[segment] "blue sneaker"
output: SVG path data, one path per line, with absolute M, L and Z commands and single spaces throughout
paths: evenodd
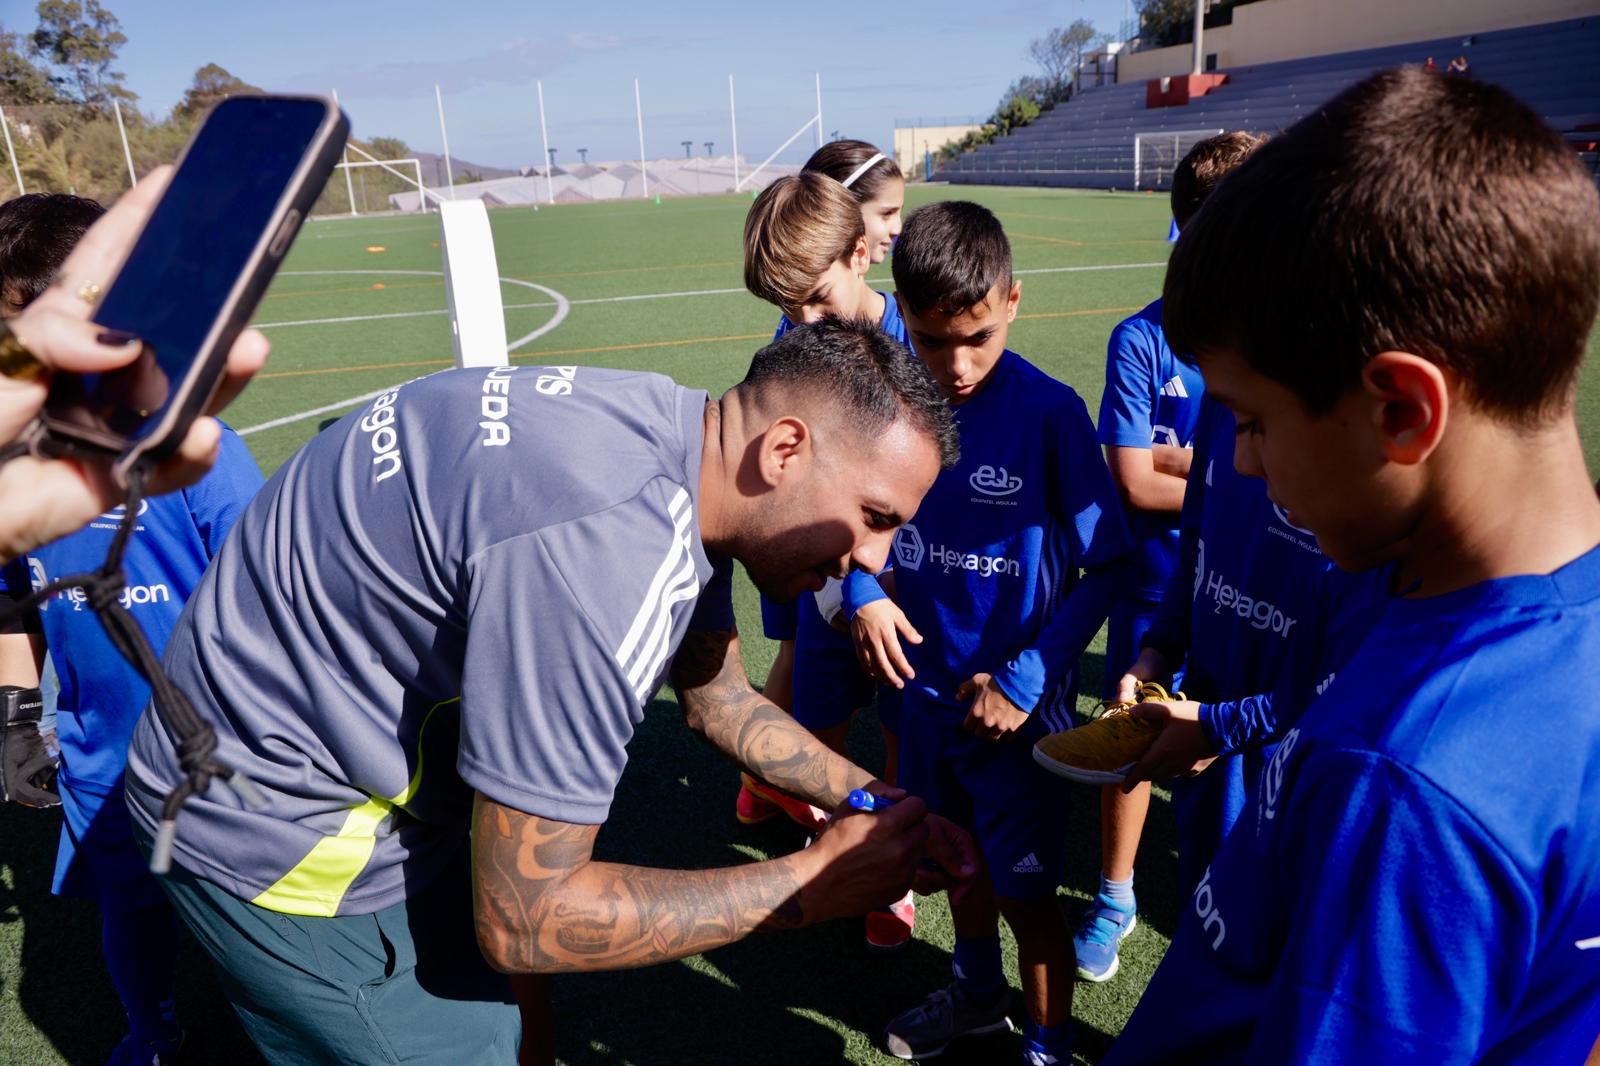
M 1123 939 L 1137 927 L 1136 911 L 1130 908 L 1125 910 L 1106 896 L 1097 894 L 1074 937 L 1074 946 L 1077 962 L 1078 978 L 1097 983 L 1109 980 L 1119 971 L 1118 948 Z

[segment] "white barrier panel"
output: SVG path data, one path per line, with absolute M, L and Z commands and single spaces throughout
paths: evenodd
M 441 241 L 446 291 L 457 367 L 503 366 L 508 364 L 507 337 L 497 264 L 487 210 L 482 200 L 472 199 L 440 202 Z

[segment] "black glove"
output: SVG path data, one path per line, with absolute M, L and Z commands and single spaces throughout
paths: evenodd
M 0 685 L 0 802 L 14 802 L 31 807 L 47 807 L 60 805 L 60 797 L 53 789 L 58 760 L 50 752 L 38 727 L 44 706 L 40 690 Z

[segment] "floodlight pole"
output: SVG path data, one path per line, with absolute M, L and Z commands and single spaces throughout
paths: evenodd
M 822 147 L 822 73 L 819 69 L 816 78 L 816 146 Z
M 707 141 L 703 142 L 707 153 L 709 159 L 712 155 L 715 141 Z
M 640 102 L 639 80 L 635 77 L 634 82 L 636 105 L 636 116 L 638 127 L 639 147 L 643 198 L 649 199 L 648 180 L 645 157 L 644 136 L 642 121 L 642 106 Z
M 114 113 L 123 148 L 130 179 L 130 187 L 138 182 L 137 175 L 134 166 L 122 116 L 119 102 L 113 97 Z
M 354 198 L 350 169 L 346 167 L 344 172 L 347 188 L 347 195 L 350 206 L 350 212 L 353 218 L 358 215 Z M 348 163 L 349 157 L 348 146 L 341 151 L 341 162 Z M 339 104 L 337 90 L 332 89 L 332 96 L 337 108 Z
M 730 116 L 732 128 L 732 154 L 734 177 L 734 192 L 740 191 L 741 182 L 739 174 L 739 159 L 737 143 L 737 126 L 734 91 L 734 77 L 730 74 L 728 79 L 730 103 Z
M 548 141 L 541 81 L 536 81 L 536 87 L 538 98 L 541 138 L 547 159 L 546 172 L 547 196 L 547 202 L 554 204 L 552 175 L 553 165 L 553 154 L 549 148 Z
M 445 118 L 442 102 L 442 94 L 437 82 L 435 86 L 437 104 L 444 150 L 444 161 L 450 198 L 454 201 L 455 197 L 452 171 Z
M 1193 53 L 1192 74 L 1198 75 L 1203 73 L 1204 59 L 1203 43 L 1204 19 L 1206 0 L 1195 0 L 1194 18 Z
M 690 159 L 691 157 L 692 140 L 684 140 L 680 142 L 685 150 L 685 160 Z
M 580 156 L 580 162 L 584 165 L 586 165 L 586 158 L 587 148 L 580 148 L 576 150 Z

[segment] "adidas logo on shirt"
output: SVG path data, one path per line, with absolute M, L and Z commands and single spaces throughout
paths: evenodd
M 1188 394 L 1180 376 L 1175 376 L 1163 385 L 1160 391 L 1163 396 L 1178 398 L 1187 398 Z
M 1012 867 L 1014 873 L 1042 873 L 1043 869 L 1035 853 L 1030 852 Z

